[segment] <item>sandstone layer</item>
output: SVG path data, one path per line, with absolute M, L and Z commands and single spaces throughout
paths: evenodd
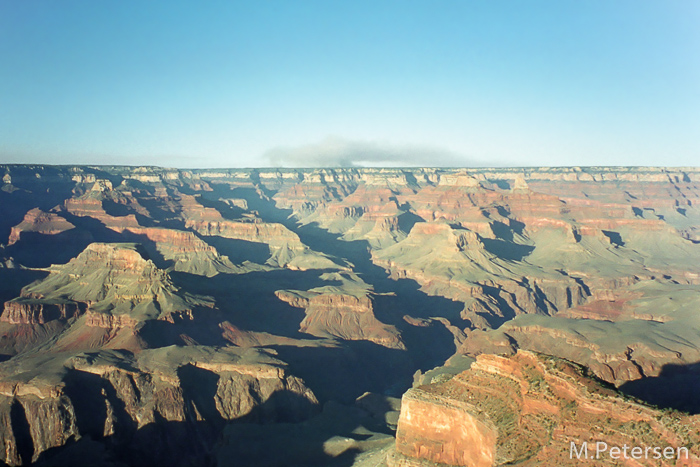
M 699 435 L 700 417 L 659 410 L 631 400 L 587 376 L 583 368 L 560 359 L 521 351 L 511 357 L 484 355 L 478 357 L 471 369 L 444 382 L 412 389 L 404 395 L 397 433 L 396 452 L 389 457 L 389 465 L 433 466 L 438 465 L 481 466 L 504 465 L 575 465 L 595 459 L 596 465 L 700 465 Z M 673 459 L 658 457 L 652 450 L 644 453 L 645 447 L 669 449 L 674 453 Z M 615 446 L 625 447 L 625 453 L 607 449 Z M 586 458 L 583 449 L 585 444 L 588 453 Z M 576 451 L 572 454 L 572 442 Z

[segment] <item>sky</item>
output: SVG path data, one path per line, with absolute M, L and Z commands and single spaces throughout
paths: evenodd
M 159 165 L 168 167 L 373 166 L 518 166 L 633 165 L 698 166 L 700 162 L 700 3 L 696 0 L 553 0 L 549 1 L 461 0 L 346 0 L 169 1 L 105 0 L 0 0 L 0 163 Z

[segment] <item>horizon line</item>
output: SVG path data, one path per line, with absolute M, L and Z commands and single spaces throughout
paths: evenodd
M 205 170 L 283 170 L 287 171 L 304 170 L 400 170 L 423 169 L 448 170 L 475 170 L 532 169 L 700 169 L 700 165 L 689 165 L 685 166 L 677 165 L 569 165 L 553 165 L 549 166 L 543 165 L 481 166 L 361 166 L 323 166 L 289 167 L 273 166 L 269 167 L 259 166 L 237 167 L 182 167 L 153 165 L 115 164 L 57 164 L 35 163 L 0 163 L 0 167 L 22 167 L 93 168 L 140 168 L 183 171 L 192 170 L 198 171 Z

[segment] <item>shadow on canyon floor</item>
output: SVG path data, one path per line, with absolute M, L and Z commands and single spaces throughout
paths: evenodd
M 279 299 L 275 294 L 276 290 L 291 289 L 306 290 L 326 284 L 319 276 L 326 270 L 293 271 L 289 270 L 273 270 L 271 271 L 254 271 L 243 274 L 220 274 L 209 278 L 183 272 L 171 272 L 172 281 L 184 290 L 195 294 L 213 296 L 224 317 L 236 326 L 246 331 L 265 332 L 291 338 L 314 339 L 313 336 L 299 332 L 300 324 L 305 316 L 304 309 L 294 307 Z
M 90 232 L 80 229 L 73 229 L 48 236 L 37 232 L 22 232 L 19 241 L 6 248 L 7 254 L 23 266 L 31 268 L 44 268 L 56 264 L 65 264 L 84 250 L 94 240 Z
M 15 400 L 12 404 L 10 411 L 10 420 L 16 439 L 18 455 L 23 464 L 29 464 L 34 454 L 34 446 L 32 440 L 30 426 L 27 419 L 25 409 L 20 403 Z
M 219 346 L 230 345 L 229 341 L 225 340 L 222 336 L 221 322 L 222 322 L 221 314 L 210 309 L 195 309 L 194 319 L 174 319 L 173 322 L 162 320 L 146 320 L 138 331 L 139 337 L 145 341 L 150 348 L 155 348 L 173 345 L 194 345 Z
M 232 239 L 215 236 L 203 237 L 204 241 L 215 248 L 217 252 L 228 257 L 234 264 L 241 264 L 247 261 L 259 264 L 264 264 L 270 257 L 270 247 L 266 244 L 243 240 Z
M 31 173 L 31 169 L 17 166 L 13 168 L 12 182 L 13 188 L 20 188 L 13 191 L 7 190 L 4 186 L 0 193 L 0 206 L 2 210 L 0 217 L 0 243 L 6 243 L 12 227 L 22 222 L 26 213 L 30 210 L 38 207 L 43 211 L 47 211 L 56 206 L 61 204 L 67 199 L 71 197 L 73 184 L 68 180 L 45 178 L 37 178 L 35 174 Z M 46 171 L 53 172 L 61 169 L 51 168 L 45 168 Z
M 37 280 L 45 278 L 49 272 L 23 269 L 0 269 L 0 303 L 7 301 L 20 296 L 21 289 L 26 286 Z
M 118 466 L 201 466 L 274 467 L 310 465 L 348 467 L 353 464 L 357 449 L 345 448 L 329 452 L 327 445 L 332 438 L 340 436 L 361 441 L 370 435 L 352 433 L 368 417 L 367 413 L 356 408 L 335 406 L 327 407 L 321 413 L 302 421 L 284 416 L 279 410 L 294 404 L 295 396 L 299 403 L 309 404 L 307 400 L 286 391 L 279 391 L 246 415 L 232 421 L 224 421 L 219 414 L 212 419 L 195 418 L 216 409 L 211 386 L 216 383 L 216 378 L 209 377 L 202 379 L 201 370 L 191 367 L 180 375 L 198 381 L 190 381 L 183 390 L 188 419 L 184 421 L 168 421 L 156 412 L 156 420 L 138 429 L 117 428 L 114 434 L 107 436 L 91 431 L 78 439 L 73 438 L 63 446 L 51 448 L 41 453 L 34 465 L 41 466 L 80 466 L 95 465 Z M 30 436 L 22 448 L 24 459 L 34 451 Z M 89 403 L 79 410 L 81 418 L 94 417 L 88 410 Z M 102 421 L 102 411 L 97 412 L 98 418 L 90 422 L 94 429 Z
M 618 388 L 621 392 L 663 409 L 672 409 L 695 415 L 700 413 L 700 400 L 698 396 L 700 392 L 700 362 L 689 365 L 666 364 L 657 377 L 647 377 L 625 383 Z
M 337 347 L 321 347 L 273 346 L 281 359 L 289 364 L 290 373 L 303 379 L 308 387 L 312 389 L 321 402 L 335 400 L 344 403 L 351 403 L 365 392 L 371 392 L 398 397 L 411 386 L 416 368 L 415 363 L 407 351 L 396 349 L 390 349 L 368 341 L 344 341 Z

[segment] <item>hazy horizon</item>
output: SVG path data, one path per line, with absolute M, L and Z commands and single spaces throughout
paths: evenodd
M 284 2 L 91 2 L 78 0 L 22 2 L 0 1 L 0 163 L 74 165 L 116 165 L 190 168 L 345 167 L 632 167 L 692 167 L 700 160 L 700 30 L 700 4 L 689 0 L 670 3 L 646 1 L 505 3 L 396 1 L 331 3 L 316 1 Z
M 700 170 L 700 166 L 696 165 L 629 165 L 625 166 L 607 165 L 533 165 L 529 166 L 523 165 L 498 166 L 494 165 L 454 166 L 420 165 L 384 165 L 362 166 L 332 166 L 328 165 L 320 166 L 241 166 L 237 167 L 231 166 L 199 166 L 183 167 L 163 165 L 143 164 L 124 164 L 90 163 L 73 164 L 67 163 L 4 162 L 0 162 L 0 166 L 21 166 L 64 167 L 117 168 L 121 167 L 128 168 L 147 168 L 167 170 L 196 171 L 227 170 L 283 170 L 294 171 L 317 170 L 330 170 L 399 169 L 403 170 L 418 169 L 453 170 L 482 171 L 480 170 L 509 171 L 547 169 L 569 169 L 596 170 L 601 169 L 612 171 L 622 169 L 662 169 L 678 170 L 689 169 L 693 171 Z

